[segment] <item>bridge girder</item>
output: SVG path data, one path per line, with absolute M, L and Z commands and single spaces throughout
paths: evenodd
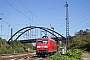
M 19 35 L 16 39 L 16 40 L 23 34 L 28 31 L 32 29 L 38 28 L 48 32 L 49 33 L 53 35 L 58 39 L 58 37 L 54 34 L 55 32 L 57 34 L 63 38 L 66 38 L 62 36 L 62 35 L 55 31 L 48 28 L 43 27 L 31 26 L 27 26 L 29 27 L 25 27 L 19 30 L 14 34 L 13 34 L 9 40 L 7 41 L 10 42 L 11 41 L 13 37 L 21 31 L 24 31 L 22 30 L 26 29 L 28 30 L 26 30 Z M 54 32 L 53 34 L 52 32 L 53 32 Z M 28 29 L 28 28 L 29 28 L 30 29 Z

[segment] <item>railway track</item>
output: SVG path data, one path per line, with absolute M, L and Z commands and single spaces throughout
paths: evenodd
M 0 58 L 0 60 L 46 60 L 47 57 L 38 57 L 35 52 L 31 53 L 32 52 L 27 52 L 25 53 L 12 54 L 0 54 L 0 56 L 3 58 Z

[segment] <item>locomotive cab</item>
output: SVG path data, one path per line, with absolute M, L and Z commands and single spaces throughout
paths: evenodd
M 41 55 L 48 54 L 48 39 L 43 38 L 41 39 L 37 39 L 37 40 L 36 44 L 37 42 L 36 47 L 36 53 L 37 55 Z
M 36 54 L 39 56 L 44 56 L 54 52 L 56 52 L 56 43 L 53 39 L 47 38 L 37 38 L 36 43 Z

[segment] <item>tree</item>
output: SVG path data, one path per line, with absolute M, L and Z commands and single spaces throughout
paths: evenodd
M 11 44 L 12 48 L 14 48 L 23 47 L 24 49 L 24 45 L 18 41 L 16 40 L 12 41 Z
M 75 34 L 75 35 L 70 42 L 71 43 L 67 46 L 70 48 L 75 48 L 86 49 L 88 52 L 90 48 L 90 30 L 86 29 L 87 30 L 81 30 Z
M 13 50 L 14 48 L 14 51 L 19 53 L 20 52 L 25 52 L 25 49 L 23 48 L 25 48 L 23 44 L 16 40 L 15 40 L 11 42 L 11 46 Z

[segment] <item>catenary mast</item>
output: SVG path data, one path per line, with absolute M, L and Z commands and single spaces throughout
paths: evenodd
M 67 1 L 65 5 L 66 9 L 66 43 L 68 46 L 69 42 L 69 21 L 68 10 L 68 6 Z

